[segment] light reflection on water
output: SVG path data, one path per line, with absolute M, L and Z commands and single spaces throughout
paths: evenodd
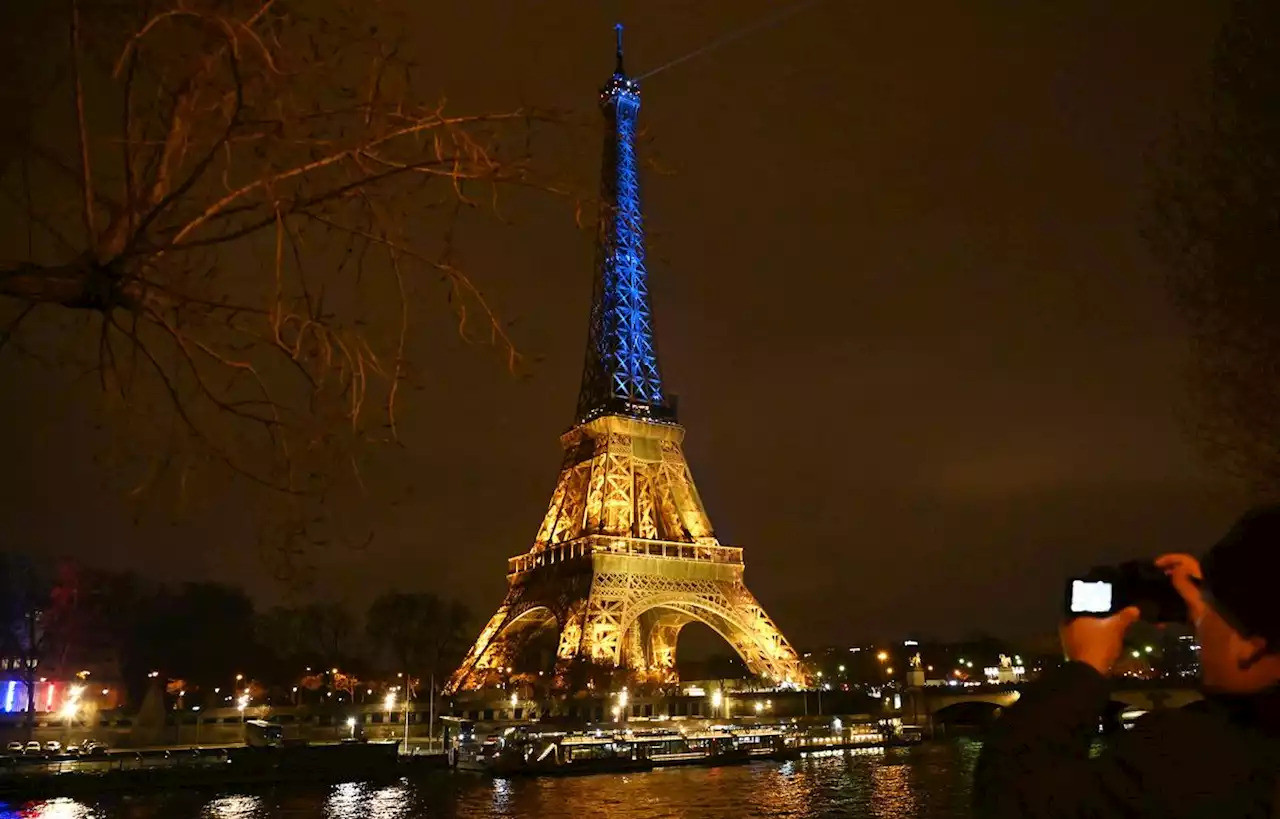
M 262 800 L 260 796 L 242 795 L 234 795 L 214 799 L 205 806 L 201 814 L 202 819 L 255 819 L 260 813 Z
M 434 773 L 388 785 L 352 782 L 331 786 L 286 786 L 219 795 L 189 791 L 83 801 L 61 799 L 23 805 L 0 805 L 0 819 L 298 819 L 320 817 L 327 819 L 536 819 L 573 816 L 619 819 L 751 819 L 849 816 L 870 819 L 967 819 L 971 776 L 980 744 L 961 739 L 869 754 L 822 753 L 783 763 L 764 762 L 718 768 L 673 768 L 638 774 L 496 780 L 465 774 Z

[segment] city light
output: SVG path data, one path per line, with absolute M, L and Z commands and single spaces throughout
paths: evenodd
M 756 701 L 754 705 L 754 709 L 756 712 L 758 714 L 762 712 L 764 708 L 764 703 L 760 702 L 761 701 Z
M 510 697 L 509 701 L 512 709 L 516 709 L 518 702 L 518 697 L 517 693 L 513 692 Z
M 68 690 L 67 698 L 59 712 L 61 717 L 68 722 L 76 717 L 80 707 L 80 698 L 84 691 L 84 685 L 73 685 Z
M 619 707 L 625 708 L 629 701 L 629 693 L 625 687 L 618 695 Z
M 891 675 L 895 672 L 894 671 L 892 667 L 887 667 L 886 670 L 886 674 Z
M 845 665 L 841 665 L 838 667 L 840 673 L 845 673 L 846 669 Z
M 390 711 L 394 709 L 396 704 L 396 694 L 392 692 L 386 695 L 384 699 L 384 710 Z
M 239 711 L 243 713 L 249 704 L 249 697 L 247 693 L 237 698 L 236 702 L 236 706 Z
M 889 657 L 888 652 L 883 650 L 877 653 L 877 659 L 882 663 L 887 661 Z
M 713 706 L 717 708 L 722 704 L 723 698 L 722 694 L 720 690 L 717 690 L 712 693 L 711 701 Z

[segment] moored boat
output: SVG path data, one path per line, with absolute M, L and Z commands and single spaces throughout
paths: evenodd
M 457 769 L 479 771 L 497 775 L 558 775 L 584 773 L 633 771 L 676 765 L 722 765 L 764 758 L 782 758 L 788 751 L 783 731 L 773 728 L 711 730 L 687 733 L 665 730 L 646 732 L 621 731 L 563 732 L 546 732 L 525 726 L 506 728 L 502 733 L 480 741 L 465 735 L 450 749 L 451 760 Z

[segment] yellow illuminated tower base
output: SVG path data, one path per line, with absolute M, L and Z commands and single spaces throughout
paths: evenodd
M 571 686 L 575 659 L 601 670 L 626 669 L 637 683 L 675 681 L 675 647 L 681 628 L 694 620 L 705 624 L 726 639 L 752 673 L 778 683 L 803 683 L 799 658 L 743 583 L 742 549 L 719 545 L 713 534 L 681 449 L 684 430 L 679 425 L 608 415 L 584 423 L 561 437 L 567 455 L 551 503 L 532 550 L 509 561 L 509 592 L 448 684 L 450 692 L 494 686 L 504 681 L 531 639 L 546 628 L 559 632 L 556 671 L 561 682 Z

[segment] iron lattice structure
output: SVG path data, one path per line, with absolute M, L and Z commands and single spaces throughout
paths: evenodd
M 591 326 L 575 427 L 560 438 L 565 454 L 551 502 L 530 551 L 508 561 L 508 594 L 448 683 L 448 692 L 480 689 L 509 681 L 538 634 L 555 631 L 555 678 L 562 687 L 577 688 L 596 672 L 621 672 L 634 682 L 676 680 L 675 659 L 678 635 L 684 626 L 697 620 L 712 628 L 734 648 L 752 673 L 781 683 L 806 681 L 798 656 L 744 584 L 742 549 L 719 544 L 695 486 L 682 449 L 684 432 L 663 392 L 653 337 L 645 264 L 634 139 L 640 88 L 623 71 L 620 28 L 617 69 L 600 95 L 606 128 L 602 210 Z
M 576 416 L 579 424 L 609 412 L 636 417 L 675 420 L 675 414 L 664 395 L 654 340 L 645 256 L 643 222 L 640 200 L 635 137 L 640 101 L 639 84 L 626 76 L 622 60 L 620 27 L 616 70 L 599 95 L 605 121 L 601 185 L 601 209 L 598 220 L 595 286 L 586 357 Z

